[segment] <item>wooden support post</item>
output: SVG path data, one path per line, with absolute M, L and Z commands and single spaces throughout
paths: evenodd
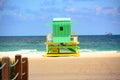
M 10 80 L 10 58 L 8 57 L 3 57 L 2 60 L 2 64 L 6 63 L 4 64 L 7 64 L 3 67 L 2 72 L 2 80 Z
M 15 74 L 19 73 L 18 78 L 17 76 L 16 80 L 21 80 L 21 74 L 22 70 L 21 61 L 21 55 L 16 55 L 15 58 L 15 63 L 18 59 L 18 63 L 15 65 Z
M 23 61 L 22 66 L 22 71 L 23 75 L 22 76 L 22 80 L 28 80 L 28 59 L 29 58 L 26 57 L 22 58 L 22 63 Z

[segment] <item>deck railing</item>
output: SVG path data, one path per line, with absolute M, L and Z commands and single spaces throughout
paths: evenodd
M 78 33 L 72 32 L 71 35 L 71 42 L 78 42 Z

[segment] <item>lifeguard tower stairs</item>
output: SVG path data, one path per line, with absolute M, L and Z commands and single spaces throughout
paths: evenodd
M 53 21 L 52 26 L 53 24 L 52 28 L 53 26 L 52 31 L 52 33 L 49 33 L 46 37 L 46 43 L 45 41 L 46 47 L 46 53 L 42 56 L 47 57 L 53 57 L 57 56 L 55 57 L 59 56 L 57 57 L 72 56 L 80 56 L 79 47 L 77 45 L 79 44 L 78 39 L 78 35 L 75 33 L 71 33 L 71 19 L 69 18 L 53 18 Z

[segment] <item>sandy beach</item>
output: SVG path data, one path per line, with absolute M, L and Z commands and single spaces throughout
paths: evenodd
M 39 54 L 22 54 L 23 57 L 28 57 L 29 59 L 29 80 L 120 80 L 120 53 L 116 52 L 117 53 L 111 52 L 113 53 L 103 53 L 99 54 L 95 53 L 81 53 L 81 56 L 79 57 L 44 57 L 40 57 Z M 8 56 L 12 58 L 13 58 L 15 54 L 11 55 L 7 53 L 6 54 L 2 53 L 0 55 L 0 59 L 3 56 Z

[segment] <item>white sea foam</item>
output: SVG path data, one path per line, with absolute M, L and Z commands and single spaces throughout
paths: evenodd
M 0 54 L 6 53 L 15 54 L 44 54 L 46 52 L 44 51 L 39 51 L 36 49 L 20 49 L 22 50 L 14 51 L 10 51 L 2 52 L 4 51 L 0 52 Z M 114 50 L 112 51 L 100 51 L 88 49 L 80 49 L 80 51 L 79 49 L 80 53 L 90 53 L 88 52 L 93 53 L 117 53 L 119 52 Z
M 93 50 L 87 49 L 80 49 L 80 52 L 93 52 Z
M 80 49 L 80 53 L 101 53 L 99 54 L 106 53 L 119 53 L 119 52 L 114 50 L 108 51 L 101 51 L 88 49 Z
M 37 51 L 37 49 L 20 49 L 22 50 L 15 51 L 11 51 L 7 52 L 9 51 L 5 52 L 0 52 L 0 57 L 7 56 L 13 58 L 14 58 L 16 54 L 20 54 L 24 57 L 33 58 L 38 58 L 43 57 L 43 54 L 47 53 L 44 51 Z M 98 55 L 99 56 L 101 54 L 107 54 L 120 53 L 120 52 L 116 51 L 99 51 L 87 49 L 80 49 L 80 55 L 83 56 L 87 56 L 85 55 L 89 56 L 94 55 Z
M 20 49 L 22 50 L 15 51 L 11 51 L 7 52 L 9 51 L 5 52 L 0 52 L 0 55 L 6 56 L 7 55 L 11 55 L 9 56 L 13 57 L 17 54 L 20 54 L 24 57 L 42 57 L 45 52 L 41 51 L 37 51 L 36 49 Z

